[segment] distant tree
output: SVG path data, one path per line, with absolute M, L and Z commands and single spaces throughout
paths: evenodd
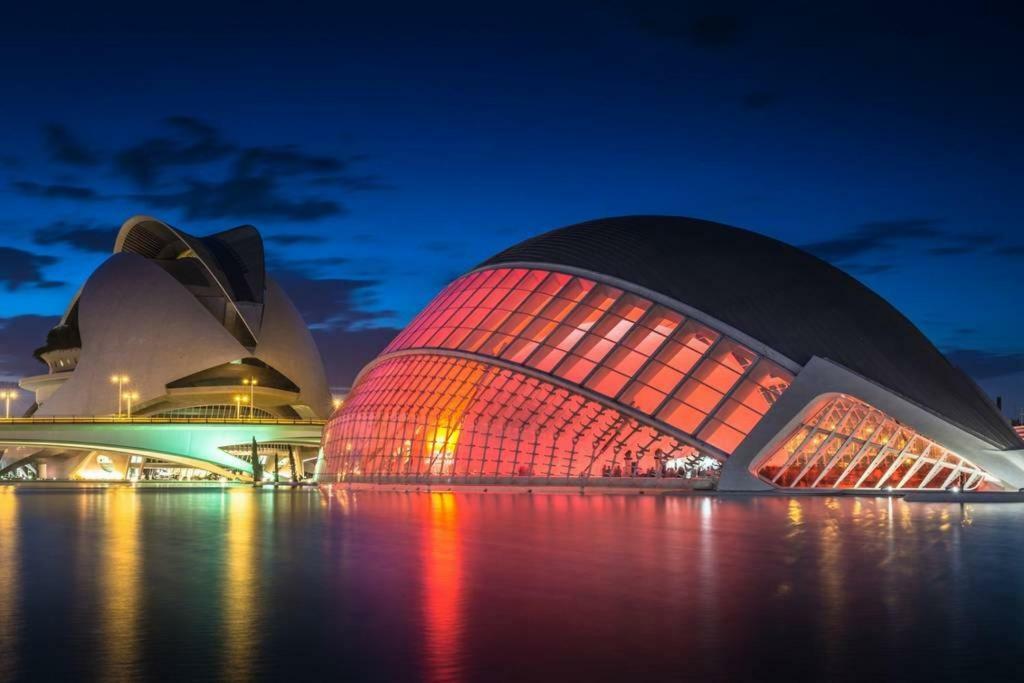
M 263 470 L 259 459 L 257 443 L 255 437 L 252 438 L 252 457 L 253 483 L 255 487 L 261 485 L 263 477 Z
M 297 467 L 296 460 L 293 447 L 289 444 L 288 451 L 290 464 L 292 475 L 292 480 L 293 484 L 299 482 L 299 472 Z

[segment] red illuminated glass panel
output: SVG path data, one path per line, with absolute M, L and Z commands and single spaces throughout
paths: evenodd
M 669 463 L 699 456 L 701 452 L 652 426 L 629 417 L 611 407 L 536 378 L 478 361 L 441 356 L 418 355 L 389 358 L 372 367 L 360 380 L 341 411 L 329 422 L 324 436 L 325 481 L 380 480 L 397 477 L 440 477 L 470 481 L 491 477 L 540 477 L 544 478 L 626 476 L 670 476 Z
M 756 470 L 758 477 L 782 488 L 905 489 L 945 490 L 954 487 L 965 490 L 1004 488 L 1000 482 L 966 459 L 930 440 L 870 405 L 851 396 L 840 395 L 821 401 L 808 412 L 802 423 Z
M 448 286 L 387 349 L 447 348 L 479 356 L 499 358 L 581 387 L 616 403 L 662 420 L 675 429 L 705 439 L 722 453 L 729 454 L 792 381 L 791 375 L 738 342 L 677 311 L 621 289 L 578 276 L 539 269 L 497 268 L 471 273 Z

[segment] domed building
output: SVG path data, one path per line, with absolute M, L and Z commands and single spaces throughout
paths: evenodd
M 326 418 L 332 406 L 321 358 L 305 322 L 287 295 L 265 271 L 263 242 L 255 227 L 243 226 L 204 237 L 195 237 L 153 218 L 136 216 L 123 223 L 110 256 L 89 278 L 70 303 L 62 319 L 35 353 L 48 372 L 21 380 L 21 386 L 36 395 L 31 417 L 123 416 L 205 420 L 314 420 Z M 35 462 L 48 464 L 51 477 L 77 477 L 100 461 L 108 474 L 125 475 L 128 459 L 123 453 L 97 451 L 72 453 L 27 447 L 7 449 L 0 465 L 0 472 Z
M 570 484 L 660 487 L 714 485 L 723 490 L 819 489 L 850 490 L 1015 490 L 1024 486 L 1024 445 L 988 398 L 895 308 L 849 275 L 798 248 L 749 231 L 705 221 L 677 217 L 637 216 L 597 220 L 554 230 L 507 249 L 448 285 L 359 376 L 346 402 L 326 426 L 320 482 L 426 482 L 463 484 Z

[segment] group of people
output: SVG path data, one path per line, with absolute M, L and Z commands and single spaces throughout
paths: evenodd
M 622 463 L 606 463 L 602 468 L 602 477 L 634 477 L 671 478 L 691 478 L 700 474 L 695 468 L 689 468 L 682 466 L 669 468 L 666 464 L 670 458 L 660 450 L 654 456 L 654 464 L 644 470 L 640 465 L 640 457 L 634 457 L 632 451 L 626 451 Z

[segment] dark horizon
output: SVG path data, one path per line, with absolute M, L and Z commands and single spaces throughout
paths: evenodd
M 0 176 L 5 208 L 0 220 L 0 381 L 43 371 L 31 355 L 81 284 L 109 252 L 119 225 L 132 214 L 147 213 L 199 235 L 251 222 L 265 235 L 270 270 L 295 299 L 318 339 L 332 385 L 342 387 L 445 283 L 507 246 L 545 230 L 593 218 L 630 214 L 681 214 L 744 227 L 805 248 L 848 272 L 890 301 L 991 395 L 1002 395 L 1007 415 L 1024 408 L 1024 347 L 1017 309 L 1022 284 L 1021 177 L 1020 13 L 1010 5 L 950 10 L 923 5 L 838 7 L 629 3 L 610 1 L 484 10 L 472 5 L 392 8 L 177 6 L 173 11 L 116 4 L 100 8 L 11 8 L 0 46 L 8 104 Z

